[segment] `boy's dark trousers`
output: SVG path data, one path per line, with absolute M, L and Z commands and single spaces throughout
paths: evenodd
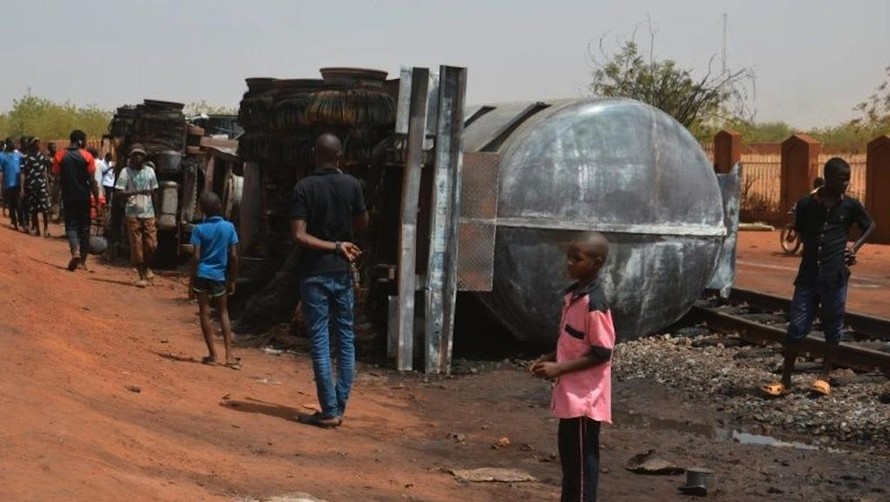
M 9 212 L 12 226 L 17 228 L 20 226 L 24 228 L 26 227 L 25 217 L 20 194 L 21 194 L 21 188 L 20 186 L 5 188 L 3 197 Z
M 596 502 L 599 467 L 599 446 L 600 422 L 586 417 L 560 419 L 558 429 L 558 445 L 563 477 L 561 502 Z

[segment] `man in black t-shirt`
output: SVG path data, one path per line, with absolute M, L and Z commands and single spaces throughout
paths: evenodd
M 82 130 L 74 130 L 70 135 L 71 145 L 64 150 L 58 151 L 53 158 L 52 171 L 56 189 L 60 191 L 64 210 L 65 230 L 71 254 L 67 269 L 73 272 L 79 265 L 86 270 L 86 260 L 89 249 L 89 243 L 91 219 L 91 197 L 99 207 L 99 196 L 98 185 L 94 176 L 96 168 L 93 156 L 85 150 L 87 136 Z
M 293 191 L 292 222 L 292 237 L 302 249 L 299 266 L 302 312 L 311 343 L 311 356 L 321 411 L 312 415 L 299 417 L 301 422 L 322 427 L 335 427 L 341 424 L 354 377 L 355 353 L 353 322 L 354 290 L 350 264 L 362 253 L 354 241 L 354 232 L 360 232 L 366 227 L 368 220 L 360 184 L 355 178 L 340 171 L 341 142 L 333 134 L 324 134 L 317 139 L 314 150 L 316 169 L 313 173 L 297 183 Z M 332 333 L 338 340 L 337 370 L 338 374 L 335 385 L 331 367 L 329 332 L 329 322 Z
M 774 397 L 790 392 L 792 374 L 801 343 L 808 334 L 817 311 L 821 307 L 820 316 L 827 346 L 822 371 L 810 387 L 811 392 L 823 395 L 830 394 L 829 377 L 843 332 L 847 284 L 850 273 L 849 266 L 855 263 L 856 253 L 874 230 L 875 224 L 859 201 L 845 195 L 850 179 L 850 166 L 841 158 L 835 157 L 826 162 L 824 169 L 825 184 L 796 203 L 795 225 L 804 247 L 789 314 L 782 380 L 762 387 L 763 392 Z M 861 237 L 851 245 L 847 246 L 849 230 L 855 223 L 861 231 Z

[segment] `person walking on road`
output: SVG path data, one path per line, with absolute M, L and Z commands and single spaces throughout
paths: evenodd
M 355 353 L 353 324 L 354 286 L 350 265 L 362 252 L 354 242 L 354 233 L 363 231 L 369 221 L 359 180 L 339 170 L 342 147 L 340 140 L 332 134 L 324 134 L 317 139 L 314 150 L 316 170 L 298 182 L 293 190 L 292 221 L 292 236 L 302 252 L 299 259 L 300 287 L 303 315 L 310 338 L 313 368 L 321 411 L 312 415 L 300 415 L 299 421 L 321 427 L 336 427 L 341 425 L 354 379 Z M 337 338 L 337 379 L 334 383 L 330 352 L 329 327 L 331 335 Z
M 225 366 L 232 369 L 240 369 L 240 361 L 232 354 L 232 336 L 227 297 L 234 294 L 239 265 L 238 238 L 234 225 L 221 216 L 221 204 L 218 196 L 213 192 L 205 192 L 200 196 L 199 204 L 205 220 L 194 227 L 189 242 L 193 246 L 190 289 L 198 298 L 201 330 L 208 349 L 208 355 L 201 360 L 205 364 L 217 364 L 218 360 L 213 338 L 214 333 L 210 320 L 211 303 L 216 310 L 223 337 L 225 353 Z
M 61 195 L 60 198 L 64 211 L 65 232 L 69 243 L 71 258 L 67 267 L 69 271 L 75 271 L 79 264 L 82 269 L 87 269 L 86 260 L 89 250 L 89 242 L 91 219 L 91 195 L 98 208 L 99 202 L 99 190 L 94 175 L 96 169 L 94 157 L 85 150 L 87 136 L 82 130 L 73 130 L 70 135 L 70 144 L 66 149 L 58 151 L 53 159 L 52 170 L 54 185 Z

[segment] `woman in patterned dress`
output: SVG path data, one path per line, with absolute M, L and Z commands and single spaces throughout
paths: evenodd
M 22 162 L 22 170 L 24 178 L 24 198 L 26 211 L 35 235 L 41 236 L 37 217 L 39 212 L 43 214 L 43 236 L 49 237 L 48 229 L 49 215 L 49 199 L 47 179 L 47 158 L 39 151 L 40 141 L 37 137 L 28 139 L 27 152 Z

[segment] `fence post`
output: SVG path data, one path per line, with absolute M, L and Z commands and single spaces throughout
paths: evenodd
M 795 134 L 781 143 L 781 174 L 780 211 L 788 211 L 794 203 L 810 191 L 812 182 L 819 173 L 818 157 L 821 152 L 821 143 L 806 134 Z
M 723 129 L 714 136 L 714 168 L 716 173 L 721 174 L 729 173 L 734 165 L 740 161 L 741 157 L 741 134 L 733 130 Z
M 874 139 L 867 144 L 866 176 L 866 193 L 864 202 L 867 210 L 875 221 L 876 229 L 870 238 L 870 242 L 885 244 L 890 243 L 890 199 L 887 195 L 890 190 L 890 136 L 884 134 Z

